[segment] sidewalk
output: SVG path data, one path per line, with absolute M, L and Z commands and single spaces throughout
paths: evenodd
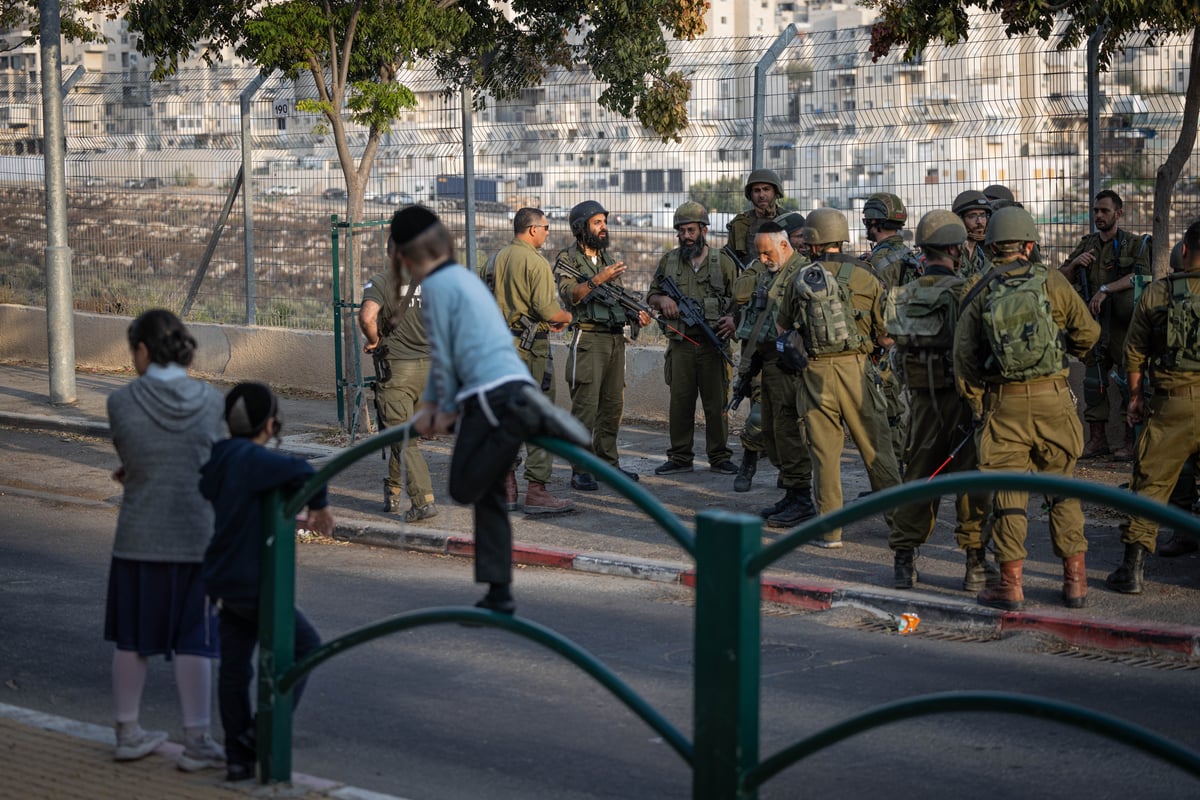
M 1060 605 L 1061 563 L 1051 552 L 1045 514 L 1034 499 L 1030 508 L 1029 556 L 1025 564 L 1026 611 L 1009 613 L 982 608 L 961 587 L 963 556 L 953 545 L 953 510 L 944 502 L 935 534 L 919 555 L 920 582 L 914 591 L 891 590 L 891 556 L 882 519 L 868 519 L 846 529 L 842 551 L 803 547 L 785 557 L 764 581 L 764 599 L 815 610 L 850 604 L 887 621 L 915 612 L 925 620 L 968 626 L 980 633 L 1037 632 L 1080 647 L 1200 659 L 1200 553 L 1173 559 L 1148 558 L 1146 592 L 1134 597 L 1107 591 L 1102 580 L 1120 561 L 1119 516 L 1107 509 L 1084 505 L 1088 521 L 1088 608 L 1071 612 Z M 557 458 L 551 492 L 577 503 L 577 512 L 551 517 L 514 514 L 517 563 L 692 584 L 690 559 L 650 519 L 606 486 L 590 494 L 569 489 L 569 466 Z M 453 504 L 444 494 L 452 441 L 444 439 L 419 444 L 430 464 L 440 514 L 416 526 L 381 511 L 384 462 L 375 456 L 362 459 L 333 480 L 330 497 L 338 520 L 338 537 L 354 543 L 463 555 L 471 554 L 471 509 Z M 696 471 L 660 479 L 651 472 L 663 459 L 667 435 L 660 425 L 631 423 L 623 426 L 619 443 L 625 468 L 642 474 L 641 484 L 691 527 L 696 511 L 716 507 L 753 513 L 779 498 L 774 467 L 761 466 L 751 493 L 733 493 L 731 477 L 709 473 L 698 441 Z M 104 399 L 133 375 L 79 372 L 77 376 L 78 403 L 56 408 L 48 404 L 48 374 L 45 365 L 0 363 L 0 424 L 108 439 Z M 79 454 L 70 466 L 37 463 L 34 455 L 23 453 L 0 466 L 0 487 L 12 492 L 111 504 L 120 492 L 108 475 L 117 462 L 110 448 L 97 447 Z M 283 449 L 320 461 L 347 443 L 339 430 L 332 396 L 285 396 L 281 404 L 286 423 Z M 1116 486 L 1128 480 L 1128 465 L 1083 461 L 1077 477 Z M 849 446 L 843 458 L 843 487 L 848 500 L 869 487 L 858 454 Z M 748 403 L 730 425 L 739 430 Z M 768 538 L 779 532 L 763 529 Z

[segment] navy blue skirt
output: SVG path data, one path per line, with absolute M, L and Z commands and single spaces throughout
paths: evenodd
M 209 605 L 205 596 L 200 563 L 154 562 L 124 559 L 112 557 L 108 585 L 104 639 L 115 642 L 119 650 L 135 651 L 143 656 L 164 655 L 169 661 L 174 653 L 212 658 L 220 656 L 216 608 Z

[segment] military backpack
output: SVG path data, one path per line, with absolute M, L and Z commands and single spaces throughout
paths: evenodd
M 803 312 L 804 329 L 803 333 L 809 353 L 816 356 L 860 351 L 863 339 L 858 327 L 849 281 L 855 267 L 854 261 L 841 262 L 836 274 L 830 271 L 821 260 L 801 268 L 793 281 L 793 290 Z
M 900 347 L 912 350 L 951 350 L 954 340 L 954 327 L 958 314 L 957 290 L 965 281 L 959 276 L 942 276 L 931 284 L 916 280 L 889 289 L 885 298 L 884 312 L 888 333 Z
M 1005 380 L 1019 382 L 1054 374 L 1064 367 L 1065 355 L 1060 336 L 1061 332 L 1053 317 L 1047 289 L 1047 268 L 1041 264 L 1028 264 L 1028 271 L 1017 275 L 1010 271 L 995 271 L 990 278 L 990 290 L 984 304 L 982 321 L 993 354 L 989 360 Z M 1029 262 L 1016 262 L 1023 266 Z
M 1189 290 L 1188 278 L 1200 277 L 1193 273 L 1175 273 L 1166 276 L 1169 282 L 1169 295 L 1166 324 L 1166 350 L 1161 359 L 1163 366 L 1168 369 L 1182 371 L 1200 371 L 1200 297 Z

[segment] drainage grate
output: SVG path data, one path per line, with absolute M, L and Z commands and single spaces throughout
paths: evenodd
M 967 643 L 976 643 L 996 641 L 1001 637 L 997 632 L 989 630 L 953 629 L 927 627 L 923 622 L 915 632 L 908 635 L 930 640 Z M 900 635 L 897 629 L 897 622 L 882 619 L 874 617 L 867 617 L 859 620 L 848 627 L 869 632 L 896 635 Z
M 1159 657 L 1138 655 L 1118 655 L 1063 646 L 1045 650 L 1046 654 L 1079 660 L 1104 663 L 1117 664 L 1124 666 L 1171 671 L 1195 671 L 1200 670 L 1200 663 Z

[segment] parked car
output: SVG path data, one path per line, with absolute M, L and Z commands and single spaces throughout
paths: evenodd
M 568 219 L 569 214 L 569 210 L 560 206 L 549 206 L 542 210 L 548 219 L 557 220 L 563 220 Z
M 299 188 L 294 185 L 276 185 L 268 187 L 263 194 L 269 196 L 294 196 L 299 194 Z
M 138 179 L 127 179 L 124 184 L 125 188 L 144 189 L 152 189 L 161 188 L 163 184 L 161 179 L 153 177 Z
M 345 189 L 333 187 L 325 189 L 322 193 L 322 198 L 326 200 L 345 200 L 347 197 L 347 193 Z
M 644 213 L 627 217 L 625 224 L 636 227 L 651 227 L 653 224 L 653 215 L 649 213 Z
M 99 186 L 103 185 L 103 180 L 97 177 L 91 176 L 87 176 L 83 181 L 83 187 L 92 187 Z
M 414 198 L 410 194 L 403 192 L 389 192 L 380 199 L 380 202 L 390 205 L 411 205 L 415 203 Z

